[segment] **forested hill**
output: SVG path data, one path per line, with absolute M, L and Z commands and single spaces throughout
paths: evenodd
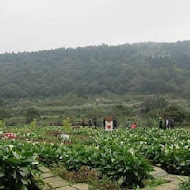
M 109 46 L 105 45 L 97 46 L 91 46 L 83 48 L 71 49 L 62 48 L 54 50 L 31 52 L 5 54 L 0 55 L 0 97 L 12 98 L 31 97 L 44 97 L 65 95 L 69 93 L 76 94 L 80 96 L 92 94 L 112 93 L 121 94 L 127 93 L 136 94 L 162 94 L 169 93 L 183 95 L 190 95 L 190 41 L 184 41 L 173 43 L 144 43 L 128 44 L 116 46 Z

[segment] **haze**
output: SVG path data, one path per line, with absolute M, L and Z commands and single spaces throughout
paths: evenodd
M 190 5 L 190 0 L 0 0 L 0 53 L 8 52 L 27 51 L 32 51 L 57 48 L 62 47 L 73 47 L 93 45 L 98 45 L 104 43 L 112 45 L 127 43 L 150 41 L 163 42 L 171 42 L 181 40 L 190 40 L 190 13 L 189 9 Z

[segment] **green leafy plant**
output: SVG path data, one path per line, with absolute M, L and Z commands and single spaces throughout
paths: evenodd
M 101 177 L 105 176 L 111 180 L 117 182 L 123 188 L 137 186 L 142 187 L 146 185 L 157 184 L 161 182 L 155 181 L 150 178 L 149 173 L 152 169 L 151 164 L 158 165 L 164 169 L 169 173 L 184 175 L 190 175 L 190 164 L 189 160 L 190 154 L 190 139 L 189 141 L 190 131 L 185 129 L 161 130 L 157 128 L 138 128 L 134 130 L 119 129 L 108 133 L 103 130 L 81 129 L 72 132 L 72 137 L 77 139 L 80 136 L 86 136 L 91 140 L 86 143 L 81 143 L 81 141 L 76 140 L 72 142 L 74 144 L 63 145 L 63 142 L 56 137 L 55 131 L 61 131 L 60 127 L 56 128 L 49 127 L 35 128 L 36 137 L 32 137 L 33 139 L 43 137 L 43 141 L 48 141 L 45 143 L 34 142 L 27 143 L 16 141 L 4 140 L 0 140 L 1 145 L 9 145 L 11 144 L 16 146 L 17 151 L 21 152 L 23 151 L 37 153 L 41 162 L 48 166 L 54 163 L 57 165 L 57 169 L 64 176 L 67 174 L 72 178 L 81 182 L 85 177 L 83 175 L 79 175 L 79 170 L 84 166 L 90 170 L 95 169 Z M 15 131 L 20 131 L 19 137 L 26 133 L 26 129 L 20 128 L 11 128 Z M 54 136 L 57 140 L 53 143 L 50 143 Z
M 37 189 L 36 183 L 41 181 L 39 179 L 40 171 L 38 167 L 37 155 L 30 152 L 25 151 L 19 152 L 16 148 L 16 147 L 12 145 L 4 146 L 1 145 L 0 148 L 0 188 L 3 189 L 9 190 L 13 188 L 13 186 L 15 190 L 28 189 Z

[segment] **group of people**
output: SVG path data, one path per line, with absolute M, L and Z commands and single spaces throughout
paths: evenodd
M 87 127 L 92 128 L 93 125 L 95 129 L 99 126 L 99 124 L 96 118 L 92 119 L 90 118 L 88 121 L 88 125 L 84 118 L 82 118 L 82 127 L 89 126 Z M 113 129 L 116 129 L 118 126 L 118 121 L 115 119 L 113 119 Z M 103 118 L 103 123 L 102 123 L 104 128 L 105 128 L 106 122 L 105 118 L 104 120 Z
M 93 119 L 89 119 L 88 122 L 88 126 L 90 129 L 93 125 L 94 124 L 95 129 L 97 128 L 98 124 L 96 117 L 95 119 L 91 120 Z M 137 128 L 137 124 L 135 122 L 131 122 L 130 119 L 128 119 L 127 124 L 127 128 L 132 129 L 133 129 Z M 117 129 L 119 126 L 117 119 L 113 119 L 113 129 Z M 82 118 L 82 126 L 85 127 L 86 125 L 84 118 Z M 105 129 L 106 125 L 106 120 L 104 117 L 103 122 L 103 126 Z
M 167 118 L 165 119 L 165 123 L 163 122 L 162 117 L 159 117 L 158 122 L 159 128 L 162 129 L 173 129 L 174 127 L 174 119 L 172 118 Z
M 174 127 L 174 119 L 172 118 L 166 118 L 164 123 L 164 121 L 163 121 L 162 117 L 159 117 L 158 120 L 158 124 L 160 129 L 173 129 Z M 92 119 L 90 118 L 88 121 L 88 125 L 84 118 L 82 118 L 82 127 L 88 126 L 90 129 L 91 127 L 92 129 L 93 125 L 96 130 L 99 124 L 96 118 Z M 134 129 L 138 127 L 137 123 L 133 122 L 132 123 L 130 119 L 128 119 L 126 125 L 127 128 L 130 129 Z M 118 121 L 115 119 L 113 119 L 113 129 L 117 129 L 118 127 Z M 106 125 L 106 121 L 104 118 L 103 120 L 103 125 L 104 129 Z
M 95 117 L 92 121 L 91 117 L 88 121 L 88 127 L 92 128 L 93 124 L 95 128 L 96 129 L 98 125 L 97 119 Z M 87 125 L 84 118 L 82 118 L 82 126 L 85 127 Z
M 90 118 L 87 123 L 83 117 L 82 119 L 82 124 L 81 122 L 83 129 L 85 126 L 89 126 L 87 127 L 92 128 L 94 126 L 95 129 L 98 129 L 96 128 L 100 125 L 99 124 L 96 118 L 92 119 Z M 130 119 L 128 119 L 127 124 L 127 126 L 126 127 L 130 129 L 134 129 L 137 128 L 137 124 L 135 122 L 131 122 Z M 118 122 L 117 119 L 113 119 L 113 129 L 117 129 L 119 125 L 118 126 Z M 103 122 L 103 124 L 102 122 L 104 129 L 106 126 L 106 121 L 104 117 Z
M 172 118 L 167 118 L 165 119 L 165 123 L 163 122 L 162 117 L 159 117 L 158 122 L 159 128 L 162 129 L 174 129 L 174 119 Z M 133 123 L 132 124 L 129 118 L 127 122 L 127 126 L 129 129 L 133 129 L 137 128 L 137 124 L 135 122 Z

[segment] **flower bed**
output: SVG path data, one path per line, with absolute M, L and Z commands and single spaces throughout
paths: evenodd
M 147 179 L 152 168 L 151 164 L 157 164 L 170 173 L 184 175 L 190 175 L 190 139 L 189 141 L 190 132 L 184 129 L 166 130 L 162 130 L 154 128 L 149 129 L 122 130 L 121 129 L 110 132 L 106 132 L 102 130 L 82 129 L 73 132 L 74 137 L 81 136 L 85 136 L 79 140 L 75 139 L 72 144 L 66 146 L 62 145 L 60 140 L 57 138 L 54 144 L 50 143 L 51 144 L 40 142 L 41 143 L 34 142 L 22 143 L 18 140 L 13 141 L 7 140 L 1 140 L 1 144 L 8 144 L 15 145 L 15 152 L 19 152 L 23 154 L 26 152 L 31 155 L 31 154 L 36 153 L 39 157 L 39 161 L 47 165 L 48 166 L 53 163 L 62 163 L 68 171 L 78 171 L 83 166 L 87 166 L 99 172 L 103 176 L 105 175 L 112 180 L 116 181 L 124 187 L 131 187 L 133 184 L 143 186 L 143 181 Z M 43 130 L 37 129 L 37 136 L 44 134 L 51 134 L 51 128 L 45 128 Z M 85 138 L 87 137 L 88 141 L 84 140 Z M 51 137 L 47 137 L 48 140 Z M 46 139 L 45 135 L 43 138 Z

